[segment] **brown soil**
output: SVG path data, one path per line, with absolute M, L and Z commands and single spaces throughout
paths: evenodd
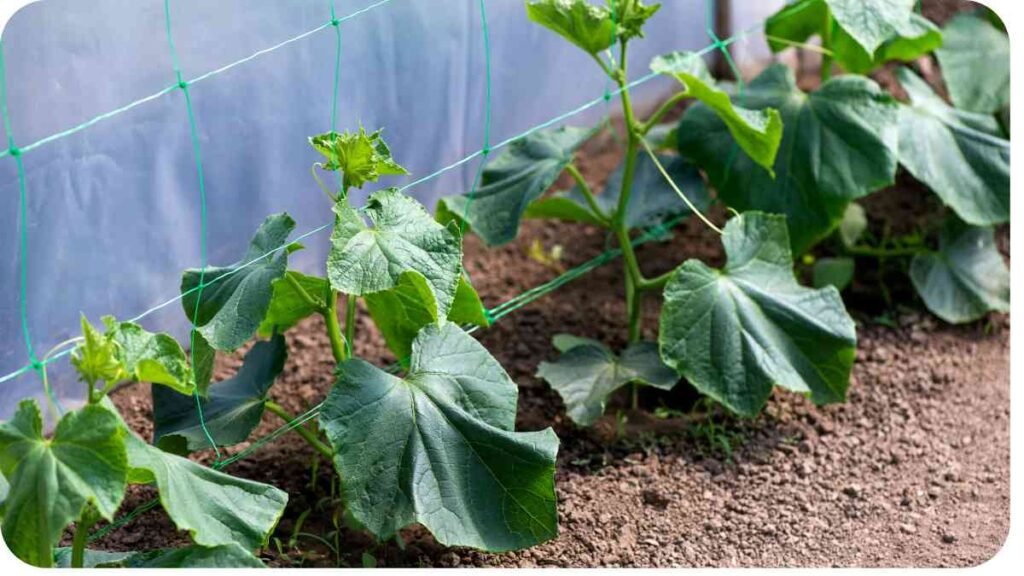
M 532 550 L 500 555 L 440 547 L 423 528 L 404 530 L 400 543 L 377 544 L 361 532 L 346 527 L 340 505 L 330 497 L 333 472 L 296 435 L 287 435 L 227 470 L 232 474 L 274 484 L 291 494 L 287 511 L 264 558 L 273 566 L 360 566 L 367 555 L 383 566 L 970 566 L 992 557 L 1003 544 L 1009 525 L 1009 316 L 994 316 L 984 322 L 956 328 L 941 324 L 925 313 L 897 268 L 882 275 L 901 304 L 896 310 L 880 299 L 876 275 L 864 274 L 846 295 L 859 327 L 859 350 L 847 404 L 820 408 L 793 394 L 777 392 L 762 416 L 749 422 L 716 415 L 714 430 L 671 411 L 655 418 L 657 408 L 690 409 L 697 396 L 684 382 L 669 394 L 643 392 L 643 412 L 625 410 L 626 398 L 617 398 L 594 429 L 578 429 L 567 420 L 559 396 L 533 375 L 540 360 L 555 358 L 550 337 L 561 332 L 592 337 L 616 347 L 625 344 L 625 314 L 620 266 L 615 262 L 507 316 L 479 337 L 520 385 L 518 428 L 526 431 L 552 426 L 561 439 L 557 476 L 561 536 Z M 565 248 L 563 267 L 578 265 L 603 251 L 608 241 L 603 231 L 579 225 L 526 222 L 516 243 L 486 251 L 474 236 L 466 240 L 466 266 L 487 306 L 494 306 L 557 275 L 558 271 L 525 255 L 532 241 Z M 321 321 L 313 319 L 289 333 L 289 361 L 271 396 L 297 414 L 326 397 L 334 365 Z M 865 203 L 874 226 L 907 231 L 926 225 L 940 209 L 920 185 L 902 174 L 896 187 L 876 194 Z M 641 247 L 640 256 L 654 275 L 692 257 L 720 266 L 723 257 L 716 237 L 692 219 L 677 228 L 671 241 Z M 94 545 L 107 549 L 147 549 L 187 543 L 159 509 L 145 514 Z M 138 385 L 119 390 L 113 398 L 131 425 L 145 436 L 151 435 L 149 386 Z M 608 137 L 590 143 L 581 158 L 581 171 L 599 187 L 620 157 Z M 356 353 L 381 365 L 394 360 L 364 313 Z M 645 336 L 654 338 L 658 308 L 650 298 L 645 307 Z M 125 510 L 153 498 L 151 488 L 132 488 Z M 219 360 L 218 378 L 230 376 L 240 363 L 240 355 Z M 298 531 L 333 540 L 337 525 L 340 559 L 321 542 Z M 263 436 L 282 423 L 269 413 L 255 436 Z M 1005 254 L 1009 229 L 998 234 Z M 710 217 L 721 222 L 727 215 L 713 209 Z M 320 463 L 311 489 L 312 462 Z M 310 509 L 300 529 L 295 523 Z

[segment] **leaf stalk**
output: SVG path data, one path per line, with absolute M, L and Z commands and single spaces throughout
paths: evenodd
M 316 451 L 329 460 L 334 457 L 334 451 L 317 437 L 317 435 L 308 428 L 303 425 L 298 425 L 293 430 L 299 435 Z M 295 420 L 295 416 L 291 414 L 281 406 L 272 401 L 267 400 L 265 404 L 266 409 L 276 415 L 287 423 L 291 423 Z

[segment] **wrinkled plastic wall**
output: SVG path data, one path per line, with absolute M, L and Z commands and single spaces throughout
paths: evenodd
M 200 195 L 183 94 L 175 90 L 66 138 L 51 142 L 23 155 L 27 179 L 25 221 L 19 220 L 19 193 L 13 157 L 0 158 L 0 376 L 28 363 L 19 312 L 19 239 L 24 225 L 27 239 L 27 322 L 37 356 L 76 333 L 81 312 L 95 322 L 106 313 L 129 319 L 177 295 L 181 270 L 200 264 Z M 330 222 L 330 206 L 309 176 L 310 165 L 318 158 L 305 139 L 330 127 L 336 33 L 330 27 L 191 86 L 207 191 L 209 263 L 226 265 L 239 259 L 251 234 L 268 213 L 287 211 L 297 220 L 299 233 Z M 485 62 L 478 0 L 393 0 L 340 24 L 343 39 L 338 129 L 385 127 L 395 158 L 420 177 L 478 150 L 482 145 Z M 162 0 L 44 0 L 21 9 L 10 21 L 2 36 L 13 137 L 22 147 L 164 89 L 175 82 L 166 39 Z M 522 0 L 487 0 L 493 67 L 493 142 L 501 141 L 603 94 L 607 82 L 585 54 L 526 19 Z M 329 18 L 330 0 L 172 0 L 172 28 L 185 78 L 193 78 L 324 24 Z M 632 78 L 644 75 L 653 54 L 706 47 L 704 0 L 667 0 L 631 54 Z M 473 161 L 410 191 L 432 209 L 438 196 L 466 191 L 476 166 Z M 32 372 L 0 384 L 0 418 L 10 414 L 18 398 L 42 394 L 39 378 Z M 169 330 L 184 341 L 188 327 L 179 303 L 173 303 L 141 320 L 149 330 Z M 307 249 L 291 257 L 294 266 L 311 273 L 322 271 L 328 231 L 304 240 Z M 59 395 L 70 400 L 82 395 L 63 360 L 49 369 Z M 635 91 L 640 103 L 662 96 L 672 84 L 660 78 Z M 336 0 L 340 18 L 373 4 L 375 0 Z M 595 123 L 607 111 L 602 105 L 572 119 L 575 124 Z

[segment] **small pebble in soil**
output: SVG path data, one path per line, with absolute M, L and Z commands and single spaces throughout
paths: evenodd
M 952 544 L 957 541 L 957 537 L 953 533 L 947 532 L 942 534 L 942 541 L 947 544 Z
M 905 534 L 915 534 L 917 531 L 917 527 L 912 524 L 901 524 L 899 530 Z

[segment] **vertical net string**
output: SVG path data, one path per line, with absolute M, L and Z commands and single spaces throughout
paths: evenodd
M 191 318 L 198 318 L 205 281 L 205 273 L 207 266 L 207 230 L 208 221 L 205 183 L 201 151 L 194 111 L 189 89 L 189 82 L 184 80 L 172 32 L 170 0 L 164 0 L 164 5 L 166 32 L 174 74 L 179 87 L 184 94 L 192 144 L 198 177 L 200 202 L 200 270 L 195 309 Z M 197 388 L 193 394 L 201 428 L 207 440 L 214 449 L 217 461 L 221 459 L 220 451 L 207 427 L 203 413 L 202 401 Z M 190 347 L 189 352 L 190 360 L 194 362 L 194 355 L 197 327 L 193 321 L 190 333 Z
M 482 178 L 482 173 L 491 152 L 490 142 L 492 110 L 491 105 L 492 88 L 491 75 L 490 44 L 489 30 L 486 9 L 486 0 L 479 0 L 479 6 L 481 22 L 485 62 L 485 87 L 483 145 L 480 151 L 481 158 L 474 177 L 468 199 L 463 211 L 463 216 L 460 226 L 460 234 L 464 236 L 468 213 L 475 197 Z
M 44 383 L 42 372 L 45 368 L 36 355 L 29 328 L 27 307 L 28 281 L 28 234 L 26 173 L 21 150 L 16 146 L 8 106 L 8 97 L 3 43 L 0 39 L 0 111 L 8 145 L 7 151 L 16 163 L 18 185 L 19 261 L 19 314 L 22 334 L 28 357 L 30 369 L 36 373 Z M 52 398 L 49 388 L 46 393 Z
M 481 158 L 476 170 L 459 225 L 460 236 L 464 237 L 470 209 L 482 180 L 483 171 L 487 163 L 491 150 L 492 96 L 492 81 L 490 37 L 486 8 L 486 0 L 478 0 L 480 14 L 485 65 L 484 123 L 483 132 L 483 144 L 479 153 Z M 468 272 L 463 266 L 463 273 L 468 281 L 472 282 Z M 489 322 L 492 321 L 485 306 L 483 311 Z

